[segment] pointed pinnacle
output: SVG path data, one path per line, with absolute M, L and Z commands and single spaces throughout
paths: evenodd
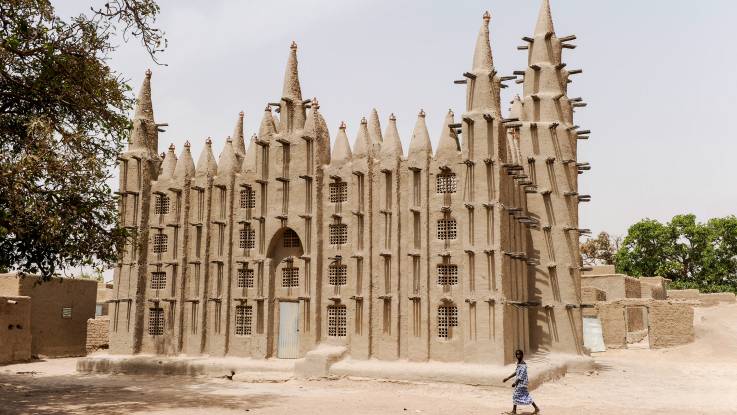
M 535 35 L 546 35 L 550 33 L 554 33 L 554 29 L 550 7 L 549 0 L 542 0 L 541 6 L 539 12 L 538 18 L 535 29 Z
M 367 119 L 364 117 L 363 116 L 360 122 L 362 124 L 367 124 Z
M 171 151 L 175 150 L 175 147 L 173 143 L 170 143 L 169 150 L 173 150 Z
M 187 150 L 189 150 L 191 146 L 190 141 L 188 140 L 186 140 L 184 146 Z
M 341 121 L 341 125 L 340 123 L 339 129 L 346 129 L 346 123 L 343 121 Z
M 212 144 L 212 140 L 210 136 L 208 136 L 205 142 L 205 143 L 207 146 L 211 146 Z
M 421 109 L 418 115 L 419 117 L 423 117 L 423 119 L 426 115 L 424 111 L 424 109 Z
M 489 11 L 488 10 L 484 12 L 483 16 L 483 20 L 488 24 L 491 19 L 491 15 Z
M 395 117 L 394 113 L 391 113 L 389 118 L 391 121 L 395 121 L 396 119 L 396 115 Z
M 244 111 L 240 111 L 239 113 L 239 117 L 242 118 L 244 118 L 245 114 Z
M 292 41 L 290 47 L 290 49 L 296 50 L 298 47 L 296 41 Z
M 146 78 L 149 78 L 150 79 L 152 75 L 152 73 L 151 69 L 147 69 L 145 73 Z
M 320 108 L 318 100 L 316 97 L 313 97 L 311 104 L 311 107 L 314 109 L 318 109 Z

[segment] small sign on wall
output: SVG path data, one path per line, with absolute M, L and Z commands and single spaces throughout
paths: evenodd
M 72 317 L 72 308 L 70 307 L 63 307 L 62 310 L 62 318 L 65 319 L 71 319 Z

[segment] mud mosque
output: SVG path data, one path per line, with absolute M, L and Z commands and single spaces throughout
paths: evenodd
M 508 77 L 495 70 L 489 38 L 490 13 L 484 13 L 470 66 L 455 83 L 466 86 L 466 107 L 462 114 L 447 113 L 436 150 L 432 148 L 423 110 L 419 112 L 407 152 L 402 146 L 394 115 L 390 115 L 382 131 L 377 110 L 362 120 L 352 146 L 341 123 L 331 150 L 329 130 L 316 99 L 304 99 L 299 79 L 296 43 L 290 46 L 281 99 L 267 104 L 258 131 L 245 146 L 242 112 L 219 157 L 215 157 L 210 138 L 195 163 L 188 142 L 178 157 L 173 146 L 159 155 L 159 124 L 154 120 L 149 71 L 139 92 L 128 149 L 120 155 L 120 222 L 134 234 L 115 269 L 113 298 L 110 305 L 110 344 L 112 353 L 229 356 L 261 358 L 302 358 L 323 344 L 343 348 L 352 359 L 427 361 L 509 364 L 517 347 L 530 352 L 583 354 L 580 274 L 583 269 L 579 251 L 579 204 L 590 199 L 578 192 L 578 176 L 590 167 L 577 159 L 577 143 L 590 134 L 574 124 L 574 110 L 587 104 L 567 94 L 572 75 L 582 72 L 563 63 L 562 50 L 575 48 L 573 36 L 556 36 L 547 0 L 543 0 L 535 28 L 518 48 L 528 54 L 528 66 Z M 505 115 L 500 100 L 500 89 L 521 83 L 522 91 Z

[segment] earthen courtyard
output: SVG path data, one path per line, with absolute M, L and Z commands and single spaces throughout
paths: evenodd
M 318 381 L 286 379 L 266 374 L 245 374 L 233 381 L 215 377 L 192 378 L 163 376 L 83 375 L 75 373 L 76 359 L 59 359 L 0 367 L 0 414 L 15 414 L 250 414 L 495 414 L 509 410 L 511 391 L 502 387 L 480 387 L 442 383 L 393 382 L 350 378 Z M 547 383 L 532 392 L 545 414 L 676 414 L 734 414 L 737 403 L 737 348 L 737 304 L 723 304 L 712 307 L 695 309 L 696 342 L 674 348 L 654 350 L 615 350 L 594 354 L 596 369 L 587 373 L 569 373 L 564 377 Z

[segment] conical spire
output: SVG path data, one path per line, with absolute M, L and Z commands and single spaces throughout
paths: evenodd
M 258 139 L 267 140 L 275 133 L 276 133 L 276 129 L 270 106 L 267 106 L 265 109 L 264 115 L 261 122 L 258 135 Z
M 165 156 L 162 164 L 159 176 L 159 180 L 173 177 L 177 162 L 177 159 L 175 153 L 175 147 L 171 143 Z
M 432 148 L 425 120 L 425 111 L 420 109 L 410 143 L 408 156 L 409 158 L 416 157 L 426 157 L 432 154 Z
M 256 145 L 255 141 L 258 137 L 254 134 L 251 138 L 249 144 L 243 163 L 241 171 L 245 172 L 246 171 L 251 171 L 256 172 Z
M 353 157 L 357 158 L 364 157 L 368 156 L 370 151 L 372 150 L 370 141 L 369 137 L 369 133 L 366 119 L 364 116 L 361 120 L 358 132 L 353 148 Z
M 236 155 L 231 137 L 228 137 L 225 145 L 220 155 L 218 162 L 218 175 L 226 175 L 234 173 L 239 170 L 239 166 L 238 159 Z
M 155 123 L 154 118 L 151 96 L 151 84 L 150 86 L 151 71 L 147 70 L 144 80 L 139 92 L 136 102 L 134 114 L 132 121 L 133 126 L 129 140 L 130 144 L 129 148 L 133 151 L 148 151 L 154 155 L 158 153 L 158 134 Z
M 499 95 L 500 81 L 493 66 L 493 61 L 491 47 L 489 37 L 489 24 L 491 17 L 488 11 L 484 13 L 475 48 L 472 68 L 468 76 L 473 77 L 474 81 L 468 83 L 467 89 L 469 105 L 467 111 L 475 111 L 492 114 L 496 118 L 501 118 L 500 104 L 498 99 Z
M 233 135 L 232 137 L 234 150 L 236 155 L 241 163 L 245 153 L 244 128 L 244 113 L 245 112 L 241 111 L 237 120 Z
M 285 72 L 282 97 L 291 99 L 295 102 L 302 102 L 302 97 L 301 88 L 298 75 L 297 48 L 296 42 L 292 42 Z
M 372 144 L 374 154 L 378 154 L 380 150 L 383 140 L 379 118 L 377 110 L 375 108 L 371 111 L 368 122 L 368 127 L 369 139 Z
M 218 166 L 213 154 L 212 147 L 212 141 L 210 137 L 208 137 L 205 143 L 205 145 L 199 157 L 196 168 L 196 176 L 213 176 L 217 175 L 218 171 Z
M 182 153 L 174 171 L 173 176 L 178 179 L 188 177 L 192 177 L 195 173 L 195 167 L 190 148 L 191 146 L 189 141 L 186 141 Z
M 552 17 L 550 7 L 549 0 L 542 0 L 534 33 L 535 36 L 542 35 L 546 35 L 550 33 L 554 33 L 554 29 Z
M 473 70 L 490 70 L 493 66 L 493 60 L 490 45 L 489 24 L 491 17 L 490 13 L 486 11 L 483 16 L 483 23 L 479 31 L 475 48 L 473 62 Z
M 396 116 L 392 113 L 389 118 L 389 122 L 384 135 L 384 142 L 382 143 L 381 152 L 382 157 L 397 157 L 395 158 L 403 157 L 403 150 L 396 124 Z
M 146 71 L 144 80 L 139 92 L 136 102 L 134 118 L 137 119 L 144 119 L 154 122 L 154 116 L 151 95 L 151 88 L 150 81 L 152 74 L 150 69 Z
M 443 122 L 441 133 L 436 154 L 436 158 L 445 157 L 449 157 L 457 154 L 460 150 L 459 141 L 455 129 L 451 128 L 450 125 L 455 124 L 453 110 L 449 110 Z
M 346 127 L 345 123 L 341 122 L 338 133 L 336 137 L 331 158 L 331 164 L 338 166 L 340 166 L 347 162 L 351 160 L 352 154 L 347 136 L 345 131 Z

